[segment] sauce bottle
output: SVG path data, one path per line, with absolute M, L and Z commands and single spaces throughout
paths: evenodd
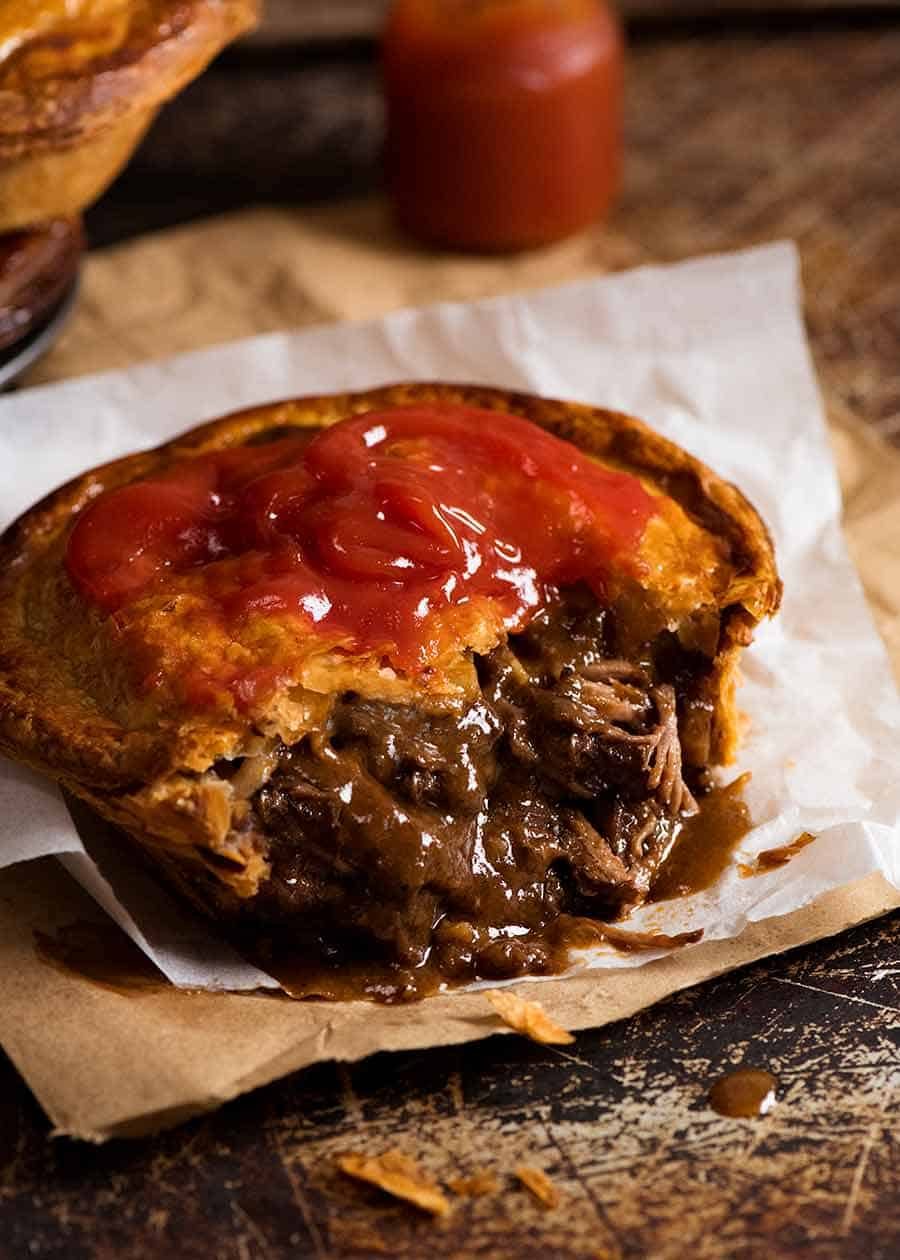
M 603 0 L 394 0 L 382 42 L 387 119 L 387 161 L 389 185 L 400 225 L 413 235 L 433 244 L 487 251 L 517 250 L 558 240 L 593 223 L 608 207 L 617 186 L 620 157 L 622 41 L 613 11 Z

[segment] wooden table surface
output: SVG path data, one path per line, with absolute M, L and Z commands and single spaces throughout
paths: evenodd
M 456 1049 L 377 1057 L 352 1068 L 325 1066 L 288 1078 L 162 1137 L 95 1148 L 48 1138 L 46 1121 L 9 1064 L 0 1061 L 0 1256 L 103 1260 L 108 1257 L 197 1257 L 233 1260 L 391 1255 L 405 1257 L 672 1257 L 895 1257 L 900 1249 L 900 919 L 897 915 L 676 996 L 625 1023 L 579 1037 L 572 1049 L 545 1049 L 508 1038 Z M 613 228 L 661 260 L 793 235 L 802 249 L 812 343 L 831 409 L 860 417 L 891 440 L 900 432 L 900 27 L 899 18 L 780 26 L 642 32 L 631 52 L 627 118 L 628 171 Z M 99 246 L 146 229 L 255 200 L 308 200 L 370 188 L 376 182 L 380 121 L 371 47 L 358 43 L 263 55 L 237 52 L 188 91 L 162 118 L 131 169 L 88 218 Z M 440 1224 L 338 1177 L 333 1154 L 352 1147 L 374 1150 L 403 1147 L 443 1178 L 487 1166 L 502 1176 L 501 1195 L 464 1201 Z M 738 1063 L 768 1067 L 779 1077 L 779 1104 L 761 1121 L 724 1120 L 706 1106 L 706 1090 L 719 1073 Z M 519 1161 L 545 1167 L 567 1197 L 563 1208 L 545 1212 L 507 1177 Z

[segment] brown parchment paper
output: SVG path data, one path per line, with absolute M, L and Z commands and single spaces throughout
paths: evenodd
M 0 872 L 0 1039 L 60 1133 L 94 1140 L 142 1134 L 187 1118 L 297 1068 L 329 1058 L 354 1060 L 379 1050 L 408 1049 L 475 1040 L 504 1030 L 481 994 L 455 994 L 407 1007 L 380 1008 L 377 1021 L 367 1003 L 298 1003 L 273 995 L 185 993 L 160 985 L 123 993 L 48 965 L 35 952 L 33 933 L 103 918 L 95 905 L 53 860 L 43 860 Z M 382 314 L 399 306 L 514 291 L 647 261 L 631 243 L 601 230 L 512 262 L 427 255 L 396 241 L 378 205 L 366 203 L 304 216 L 261 210 L 169 232 L 89 258 L 78 315 L 58 348 L 33 372 L 36 381 L 101 370 L 272 329 Z M 900 905 L 900 895 L 878 876 L 829 894 L 801 911 L 754 925 L 736 939 L 709 943 L 630 971 L 593 973 L 543 984 L 535 995 L 556 1021 L 571 1029 L 600 1026 L 631 1014 L 673 992 L 754 960 L 835 933 Z M 832 428 L 845 495 L 847 531 L 875 616 L 900 671 L 900 457 L 847 413 L 832 410 Z

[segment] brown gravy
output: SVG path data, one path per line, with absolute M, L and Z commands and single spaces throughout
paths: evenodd
M 664 901 L 702 891 L 710 887 L 722 874 L 731 860 L 738 844 L 753 826 L 742 795 L 750 775 L 744 774 L 726 786 L 714 788 L 700 801 L 700 812 L 685 822 L 675 843 L 653 879 L 648 900 L 654 902 Z
M 742 1068 L 728 1073 L 715 1082 L 708 1093 L 709 1105 L 720 1115 L 733 1118 L 752 1118 L 765 1115 L 775 1103 L 777 1080 L 770 1072 L 760 1069 Z
M 316 957 L 291 955 L 287 950 L 264 953 L 235 941 L 247 956 L 277 979 L 287 995 L 295 999 L 370 1000 L 395 1004 L 420 1000 L 439 991 L 456 987 L 439 968 L 426 961 L 416 968 L 403 968 L 365 958 L 345 959 L 333 967 Z M 708 887 L 727 865 L 735 847 L 751 825 L 741 794 L 746 775 L 726 787 L 713 789 L 701 799 L 700 813 L 688 821 L 651 887 L 650 900 L 660 901 Z M 52 934 L 36 931 L 34 935 L 38 956 L 47 963 L 87 981 L 125 995 L 170 987 L 167 980 L 116 925 L 83 921 L 66 925 Z M 700 930 L 671 936 L 660 933 L 632 931 L 623 923 L 614 924 L 563 914 L 542 930 L 511 937 L 510 943 L 522 948 L 522 958 L 531 962 L 520 974 L 558 975 L 570 968 L 572 951 L 605 944 L 625 953 L 645 949 L 676 949 L 700 940 Z
M 44 962 L 70 975 L 124 995 L 153 990 L 174 989 L 167 979 L 118 926 L 111 922 L 76 921 L 61 927 L 51 934 L 36 929 L 33 935 L 37 956 Z
M 332 969 L 315 959 L 255 954 L 253 961 L 277 979 L 288 996 L 295 999 L 372 1000 L 388 1004 L 401 1004 L 420 1000 L 441 991 L 448 991 L 467 982 L 451 983 L 440 969 L 427 961 L 417 968 L 404 968 L 362 960 L 342 963 Z M 580 917 L 563 915 L 543 931 L 528 934 L 541 948 L 540 969 L 522 974 L 559 975 L 572 965 L 571 951 L 609 944 L 619 952 L 634 952 L 647 949 L 674 950 L 699 941 L 703 934 L 701 929 L 675 935 L 634 931 Z
M 428 958 L 418 967 L 404 967 L 361 959 L 346 959 L 332 967 L 309 955 L 299 958 L 284 948 L 262 954 L 253 949 L 252 961 L 277 979 L 288 995 L 296 999 L 319 998 L 337 1000 L 367 999 L 391 1004 L 415 1001 L 487 976 L 464 976 L 454 981 Z M 727 866 L 737 845 L 752 825 L 742 795 L 748 776 L 743 775 L 725 787 L 715 787 L 700 799 L 700 813 L 687 821 L 676 843 L 655 876 L 648 901 L 664 901 L 709 887 Z M 606 944 L 624 953 L 647 949 L 677 949 L 701 939 L 702 930 L 674 935 L 628 930 L 627 920 L 613 924 L 563 913 L 546 927 L 509 937 L 510 946 L 521 952 L 520 975 L 560 975 L 572 965 L 571 951 Z

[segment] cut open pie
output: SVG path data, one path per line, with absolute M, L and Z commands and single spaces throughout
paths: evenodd
M 780 586 L 768 532 L 741 492 L 640 421 L 619 413 L 494 389 L 427 384 L 283 402 L 233 415 L 81 476 L 20 517 L 0 541 L 0 749 L 53 777 L 119 827 L 190 901 L 254 948 L 316 961 L 308 992 L 332 992 L 321 976 L 361 975 L 360 990 L 390 997 L 445 983 L 559 970 L 580 925 L 614 920 L 640 904 L 688 818 L 702 821 L 715 767 L 732 759 L 739 735 L 734 689 L 739 656 L 758 622 L 779 606 Z

